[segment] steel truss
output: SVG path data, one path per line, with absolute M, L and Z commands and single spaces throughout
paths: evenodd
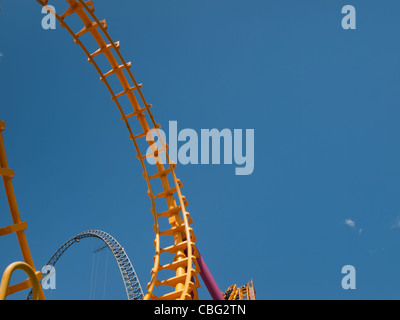
M 82 239 L 91 237 L 93 238 L 97 238 L 103 241 L 112 253 L 117 262 L 123 280 L 127 295 L 128 300 L 142 300 L 144 295 L 138 278 L 132 264 L 123 247 L 112 236 L 105 232 L 100 230 L 87 230 L 73 237 L 64 243 L 54 254 L 47 263 L 47 265 L 54 266 L 64 253 L 74 244 L 78 242 Z M 32 299 L 32 290 L 27 297 L 28 301 Z

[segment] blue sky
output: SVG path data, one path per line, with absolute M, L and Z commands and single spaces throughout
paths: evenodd
M 184 185 L 183 192 L 188 199 L 198 246 L 221 289 L 253 279 L 258 299 L 398 299 L 400 290 L 399 259 L 400 235 L 399 160 L 400 45 L 396 37 L 400 28 L 398 1 L 305 1 L 225 0 L 213 1 L 153 0 L 143 2 L 94 0 L 97 17 L 108 20 L 108 30 L 115 41 L 121 41 L 121 51 L 127 61 L 133 61 L 133 74 L 143 86 L 143 93 L 154 108 L 154 116 L 163 127 L 168 127 L 168 121 L 178 121 L 178 129 L 255 129 L 255 170 L 251 176 L 235 176 L 234 165 L 179 165 L 177 173 Z M 0 7 L 0 117 L 8 125 L 4 136 L 9 164 L 16 172 L 14 186 L 22 219 L 28 222 L 27 236 L 36 266 L 43 266 L 59 246 L 71 237 L 87 229 L 101 229 L 115 237 L 127 251 L 144 288 L 150 278 L 154 248 L 150 203 L 133 146 L 106 89 L 85 56 L 65 30 L 58 25 L 56 30 L 43 30 L 41 8 L 35 1 L 1 0 Z M 95 282 L 97 299 L 125 299 L 124 288 L 116 265 L 106 253 L 92 254 L 101 245 L 93 239 L 87 239 L 69 250 L 57 264 L 57 289 L 45 294 L 50 299 L 89 299 Z M 14 234 L 0 239 L 0 268 L 21 259 Z M 342 6 L 353 4 L 357 11 L 357 29 L 344 31 L 341 26 Z M 342 266 L 351 264 L 357 271 L 357 290 L 342 290 Z M 0 203 L 2 227 L 11 224 L 3 188 Z M 210 299 L 204 285 L 199 294 L 204 299 Z M 65 9 L 64 1 L 55 1 L 56 8 Z

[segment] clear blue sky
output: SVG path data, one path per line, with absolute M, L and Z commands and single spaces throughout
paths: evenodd
M 400 44 L 398 40 L 400 3 L 396 1 L 356 0 L 300 1 L 233 0 L 115 1 L 94 0 L 99 19 L 107 18 L 110 35 L 121 42 L 121 50 L 126 60 L 133 61 L 133 72 L 144 92 L 158 122 L 167 127 L 170 120 L 178 120 L 178 128 L 209 129 L 255 129 L 255 172 L 249 176 L 234 176 L 234 165 L 180 165 L 177 174 L 183 183 L 198 240 L 197 244 L 221 289 L 253 279 L 258 299 L 398 299 L 400 295 L 400 196 L 400 154 L 398 144 L 400 133 Z M 27 236 L 36 265 L 41 267 L 64 241 L 86 229 L 101 229 L 111 234 L 123 245 L 133 263 L 143 287 L 149 282 L 154 250 L 150 203 L 133 146 L 106 89 L 83 53 L 63 28 L 45 31 L 41 28 L 41 7 L 33 0 L 1 0 L 0 5 L 0 118 L 6 122 L 5 142 L 10 167 L 16 171 L 14 186 L 22 218 L 28 222 Z M 57 290 L 45 292 L 49 299 L 89 299 L 91 288 L 96 282 L 96 298 L 125 299 L 125 293 L 115 262 L 104 253 L 92 255 L 100 243 L 87 238 L 68 251 L 57 264 Z M 20 259 L 14 234 L 0 239 L 0 268 Z M 357 290 L 344 291 L 341 286 L 341 267 L 353 264 L 357 272 Z M 342 6 L 353 4 L 357 11 L 357 29 L 345 31 L 341 28 Z M 2 185 L 0 191 L 1 227 L 11 223 Z M 210 298 L 203 285 L 200 297 Z M 65 8 L 64 1 L 54 1 L 56 7 Z M 93 280 L 97 266 L 99 261 L 97 280 Z M 353 221 L 354 226 L 345 223 L 346 219 Z

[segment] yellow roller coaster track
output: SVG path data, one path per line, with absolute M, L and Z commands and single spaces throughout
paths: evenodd
M 13 170 L 9 168 L 5 148 L 2 132 L 5 130 L 5 123 L 0 120 L 0 175 L 3 179 L 5 190 L 13 224 L 9 226 L 0 229 L 0 236 L 6 236 L 12 233 L 16 233 L 17 238 L 21 251 L 24 262 L 16 262 L 10 265 L 5 271 L 2 278 L 0 289 L 0 300 L 4 300 L 7 296 L 31 287 L 31 286 L 35 287 L 36 297 L 41 299 L 45 299 L 42 288 L 39 284 L 39 280 L 42 279 L 42 274 L 40 271 L 36 271 L 25 233 L 27 227 L 27 223 L 21 220 L 12 181 L 15 175 Z M 8 287 L 12 273 L 17 269 L 22 269 L 29 275 L 28 279 L 12 286 Z
M 251 279 L 246 285 L 239 287 L 236 284 L 229 287 L 225 293 L 223 294 L 226 301 L 227 300 L 255 300 L 255 291 L 254 287 L 253 282 Z
M 59 15 L 48 6 L 47 10 L 54 15 L 62 27 L 68 31 L 87 56 L 89 61 L 95 68 L 100 75 L 100 79 L 106 86 L 121 115 L 121 119 L 129 131 L 129 137 L 134 145 L 143 170 L 143 175 L 148 187 L 148 194 L 151 200 L 151 212 L 154 217 L 155 246 L 154 265 L 144 299 L 183 300 L 198 299 L 197 288 L 201 286 L 198 279 L 199 267 L 196 260 L 198 254 L 195 245 L 195 236 L 190 226 L 193 222 L 190 215 L 186 210 L 187 202 L 181 191 L 182 185 L 175 172 L 176 165 L 171 162 L 167 151 L 168 146 L 162 139 L 159 130 L 161 126 L 157 124 L 150 110 L 151 105 L 146 102 L 141 90 L 142 85 L 137 83 L 131 72 L 131 63 L 126 63 L 120 52 L 120 43 L 113 41 L 107 31 L 107 24 L 105 20 L 100 21 L 95 15 L 93 1 L 71 0 L 66 0 L 69 6 L 63 14 Z M 66 23 L 71 15 L 76 15 L 82 21 L 81 30 L 75 31 Z M 81 38 L 91 35 L 98 47 L 97 51 L 89 52 Z M 102 54 L 107 60 L 108 71 L 104 73 L 96 61 Z M 122 92 L 116 93 L 110 83 L 111 76 L 117 79 L 122 87 Z M 161 147 L 154 141 L 147 141 L 146 137 L 152 133 L 157 134 Z M 156 194 L 153 192 L 155 183 L 161 183 L 162 191 Z M 126 104 L 133 108 L 127 115 L 124 110 L 126 106 L 121 100 L 127 98 Z M 161 222 L 168 218 L 168 228 L 160 231 Z M 172 254 L 167 264 L 161 264 L 161 256 L 167 256 Z M 162 205 L 167 207 L 161 212 L 156 211 L 161 201 L 166 201 Z M 142 154 L 143 142 L 152 152 Z M 148 157 L 154 157 L 155 165 L 146 164 Z M 50 5 L 47 1 L 36 0 L 43 6 Z M 160 160 L 163 153 L 165 158 L 166 166 Z M 140 133 L 134 134 L 132 128 L 140 129 Z M 169 244 L 161 248 L 161 242 Z M 156 290 L 164 292 L 156 296 Z M 146 121 L 146 114 L 151 119 Z

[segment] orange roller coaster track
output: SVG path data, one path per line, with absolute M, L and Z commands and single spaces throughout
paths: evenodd
M 40 271 L 36 271 L 29 247 L 25 232 L 27 228 L 27 223 L 21 220 L 21 219 L 12 182 L 15 175 L 13 170 L 9 168 L 5 148 L 2 132 L 5 130 L 5 123 L 0 120 L 0 175 L 3 179 L 5 190 L 13 224 L 0 229 L 0 236 L 6 236 L 12 233 L 16 234 L 18 242 L 24 262 L 16 262 L 8 266 L 5 271 L 2 278 L 0 288 L 0 300 L 4 300 L 7 296 L 26 289 L 32 286 L 35 292 L 35 297 L 44 300 L 45 298 L 42 288 L 39 284 L 39 282 L 42 278 L 42 274 Z M 29 277 L 28 279 L 19 283 L 9 287 L 9 283 L 13 272 L 18 269 L 22 269 Z
M 176 165 L 170 161 L 167 150 L 168 146 L 162 139 L 158 129 L 162 127 L 157 124 L 150 110 L 151 105 L 147 103 L 141 90 L 142 85 L 137 83 L 130 69 L 132 64 L 125 61 L 120 52 L 120 43 L 113 41 L 107 31 L 107 24 L 105 20 L 100 21 L 95 15 L 93 1 L 67 0 L 69 7 L 63 14 L 59 15 L 49 7 L 45 8 L 54 15 L 62 27 L 66 29 L 88 57 L 88 61 L 92 64 L 100 75 L 100 79 L 106 86 L 121 115 L 121 119 L 129 132 L 129 137 L 133 143 L 143 170 L 143 176 L 146 181 L 151 202 L 151 212 L 154 217 L 155 246 L 154 265 L 151 271 L 151 277 L 144 300 L 153 299 L 168 300 L 179 299 L 186 300 L 199 299 L 197 289 L 201 286 L 198 277 L 200 269 L 196 259 L 199 255 L 195 245 L 196 237 L 190 225 L 193 223 L 190 214 L 185 210 L 188 204 L 181 191 L 182 185 L 175 172 Z M 98 46 L 97 51 L 89 52 L 82 39 L 84 35 L 91 35 Z M 76 15 L 82 23 L 80 31 L 75 31 L 66 23 L 71 15 Z M 109 71 L 103 73 L 96 59 L 102 55 L 107 59 Z M 123 89 L 117 93 L 112 87 L 109 80 L 112 76 L 118 80 Z M 156 132 L 162 147 L 158 147 L 154 141 L 147 141 L 146 136 Z M 161 256 L 172 255 L 172 262 L 165 264 L 161 264 Z M 125 106 L 121 100 L 126 98 L 132 108 L 130 113 L 125 113 Z M 162 191 L 156 195 L 153 191 L 156 182 L 161 183 Z M 160 230 L 161 219 L 168 220 L 168 229 Z M 157 210 L 160 201 L 166 201 L 166 209 L 161 212 Z M 145 158 L 154 157 L 155 165 L 146 165 Z M 142 152 L 144 139 L 151 152 L 147 154 Z M 160 160 L 163 153 L 166 159 L 166 167 Z M 46 6 L 49 2 L 37 0 L 42 6 Z M 133 133 L 132 128 L 140 128 L 140 132 L 136 134 Z M 161 243 L 165 241 L 171 245 L 161 247 Z M 156 295 L 156 290 L 164 292 Z M 155 168 L 157 172 L 149 174 Z M 146 114 L 151 119 L 146 121 Z

